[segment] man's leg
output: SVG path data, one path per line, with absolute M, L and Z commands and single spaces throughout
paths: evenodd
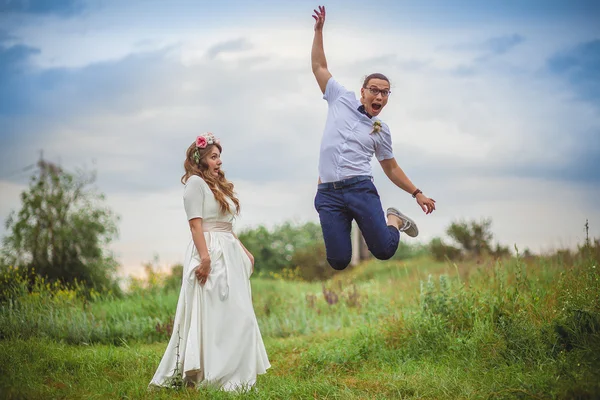
M 369 249 L 375 257 L 382 260 L 386 260 L 392 257 L 395 253 L 398 247 L 400 234 L 398 228 L 401 223 L 400 219 L 394 216 L 393 218 L 398 219 L 397 223 L 389 225 L 384 214 L 379 196 L 375 187 L 371 181 L 364 181 L 356 184 L 349 188 L 345 195 L 346 202 L 351 211 L 352 215 L 356 220 Z
M 341 191 L 331 190 L 318 190 L 315 199 L 315 207 L 319 214 L 320 222 L 326 249 L 327 260 L 331 267 L 337 270 L 344 270 L 350 263 L 352 254 L 351 239 L 351 225 L 352 217 L 345 205 Z

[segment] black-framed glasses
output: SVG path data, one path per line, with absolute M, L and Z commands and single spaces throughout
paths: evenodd
M 375 96 L 381 93 L 382 97 L 387 97 L 391 94 L 391 90 L 387 89 L 381 89 L 374 87 L 370 87 L 368 88 L 367 88 L 371 94 L 375 95 Z

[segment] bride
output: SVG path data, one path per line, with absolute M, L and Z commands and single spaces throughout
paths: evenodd
M 233 184 L 226 179 L 221 167 L 221 144 L 210 132 L 197 138 L 187 150 L 184 165 L 185 173 L 181 180 L 185 186 L 183 199 L 192 237 L 187 249 L 183 271 L 183 279 L 173 327 L 173 332 L 163 357 L 148 387 L 168 387 L 181 380 L 188 386 L 211 385 L 227 391 L 244 390 L 255 385 L 257 374 L 264 374 L 270 365 L 253 308 L 249 278 L 253 271 L 254 258 L 232 231 L 233 216 L 239 212 L 239 202 L 233 191 Z

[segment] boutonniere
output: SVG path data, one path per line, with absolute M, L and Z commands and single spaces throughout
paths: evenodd
M 382 125 L 380 121 L 379 120 L 375 120 L 373 123 L 373 129 L 371 133 L 371 134 L 380 132 Z

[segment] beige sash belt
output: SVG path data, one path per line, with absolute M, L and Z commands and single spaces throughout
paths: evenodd
M 231 233 L 233 232 L 232 227 L 232 223 L 226 222 L 214 221 L 210 221 L 208 222 L 204 222 L 202 225 L 204 233 L 205 232 L 222 232 Z

